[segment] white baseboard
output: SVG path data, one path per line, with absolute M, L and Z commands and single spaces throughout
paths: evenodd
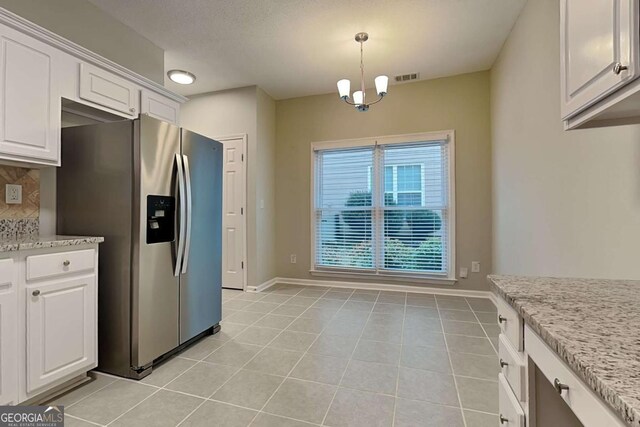
M 467 297 L 478 298 L 489 298 L 496 305 L 495 295 L 489 291 L 480 291 L 440 288 L 424 286 L 418 286 L 387 284 L 380 283 L 319 280 L 290 278 L 276 277 L 255 287 L 248 287 L 247 291 L 254 292 L 258 292 L 263 291 L 276 284 L 286 284 L 306 286 L 316 286 L 373 290 L 393 291 L 404 292 L 421 293 Z
M 280 282 L 278 282 L 279 278 L 275 277 L 257 286 L 247 286 L 246 289 L 247 292 L 260 292 L 265 290 L 274 285 Z

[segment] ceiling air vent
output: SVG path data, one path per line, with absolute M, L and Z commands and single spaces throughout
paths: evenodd
M 398 75 L 394 77 L 395 82 L 400 83 L 407 82 L 419 79 L 419 73 L 408 73 L 410 74 Z

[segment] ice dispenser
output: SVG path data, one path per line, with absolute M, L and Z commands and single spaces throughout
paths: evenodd
M 167 242 L 171 242 L 174 240 L 175 218 L 175 197 L 167 196 L 147 195 L 147 222 L 146 243 L 149 244 Z

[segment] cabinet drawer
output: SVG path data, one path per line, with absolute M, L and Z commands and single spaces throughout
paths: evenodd
M 569 389 L 561 390 L 560 395 L 572 411 L 585 427 L 616 426 L 621 427 L 625 425 L 613 412 L 606 403 L 589 388 L 557 355 L 534 331 L 527 326 L 525 330 L 525 339 L 528 355 L 543 374 L 552 385 L 556 379 L 561 383 L 567 385 Z
M 499 399 L 500 425 L 508 427 L 524 427 L 525 423 L 525 414 L 516 397 L 513 393 L 504 375 L 500 372 L 499 377 Z
M 57 253 L 52 254 L 28 256 L 26 260 L 27 263 L 26 280 L 35 280 L 86 271 L 92 271 L 96 268 L 95 250 L 85 250 Z
M 526 402 L 526 372 L 524 359 L 524 355 L 515 350 L 505 335 L 500 334 L 499 339 L 499 356 L 502 374 L 504 375 L 518 400 L 522 402 Z
M 523 320 L 518 313 L 501 298 L 498 298 L 498 303 L 497 307 L 498 315 L 498 320 L 501 331 L 508 339 L 517 351 L 523 351 L 523 326 L 524 328 Z
M 139 95 L 139 88 L 133 83 L 99 68 L 86 64 L 80 63 L 80 77 L 79 94 L 80 98 L 122 113 L 127 116 L 136 117 L 138 113 Z

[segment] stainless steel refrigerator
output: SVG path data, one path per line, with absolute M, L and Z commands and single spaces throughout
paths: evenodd
M 154 364 L 203 335 L 218 332 L 221 314 L 222 145 L 218 142 L 147 116 L 138 119 L 69 128 L 62 131 L 62 166 L 57 173 L 57 230 L 59 234 L 105 236 L 99 251 L 99 315 L 98 370 L 132 378 L 142 378 L 150 373 Z

